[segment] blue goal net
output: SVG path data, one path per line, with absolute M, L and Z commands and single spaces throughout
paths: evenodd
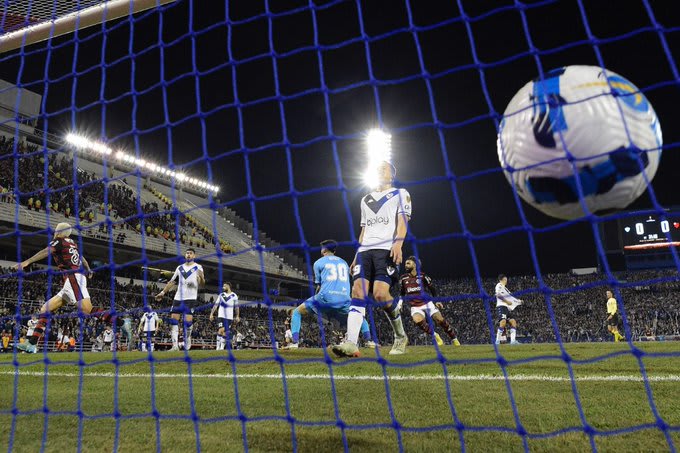
M 680 48 L 680 14 L 672 2 L 633 0 L 615 4 L 584 0 L 480 1 L 308 0 L 128 0 L 6 1 L 0 7 L 0 447 L 12 451 L 78 450 L 235 451 L 602 450 L 677 451 L 680 427 L 675 394 L 680 375 L 680 256 L 680 211 L 675 177 L 680 76 L 675 58 Z M 611 103 L 613 110 L 594 114 L 590 99 L 572 100 L 559 80 L 570 76 Z M 389 231 L 389 243 L 355 256 L 367 228 L 380 224 Z M 382 159 L 389 161 L 393 185 L 371 186 L 366 177 Z M 341 308 L 323 294 L 329 281 L 344 282 Z M 354 273 L 373 282 L 362 296 L 349 286 Z M 316 265 L 329 248 L 349 266 Z M 601 130 L 582 118 L 608 114 Z M 579 74 L 578 67 L 591 67 L 595 80 Z M 651 115 L 639 122 L 626 109 Z M 620 141 L 602 144 L 612 129 Z M 579 215 L 563 214 L 569 202 Z

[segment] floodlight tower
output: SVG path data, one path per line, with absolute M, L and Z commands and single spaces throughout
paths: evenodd
M 364 173 L 363 180 L 366 185 L 372 189 L 378 187 L 378 180 L 376 172 L 377 168 L 380 163 L 385 161 L 391 163 L 391 135 L 382 129 L 371 129 L 366 134 L 365 142 L 367 157 L 367 165 Z

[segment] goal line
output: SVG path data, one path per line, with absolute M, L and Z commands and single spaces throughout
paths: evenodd
M 240 379 L 254 379 L 277 380 L 283 379 L 284 375 L 277 373 L 240 373 L 235 375 L 231 373 L 205 374 L 195 373 L 136 373 L 84 372 L 82 377 L 119 378 L 166 379 L 170 378 L 215 379 L 232 379 L 236 377 Z M 583 375 L 574 377 L 574 381 L 595 382 L 642 382 L 646 379 L 639 375 L 595 375 Z M 568 382 L 573 380 L 569 377 L 535 374 L 518 374 L 507 377 L 511 381 Z M 449 381 L 505 381 L 505 376 L 496 374 L 476 374 L 474 375 L 450 375 L 446 377 Z M 386 376 L 391 381 L 436 381 L 445 379 L 443 375 L 432 374 L 418 375 L 410 375 L 401 374 Z M 344 375 L 334 374 L 332 378 L 336 380 L 353 381 L 382 381 L 386 378 L 381 375 Z M 286 373 L 285 380 L 327 380 L 331 378 L 330 374 L 300 374 Z M 666 374 L 654 376 L 648 376 L 646 380 L 656 382 L 680 382 L 680 375 Z M 44 377 L 46 373 L 35 371 L 6 371 L 0 371 L 0 375 L 11 375 Z M 63 372 L 48 372 L 48 377 L 66 377 L 73 378 L 80 377 L 81 373 Z

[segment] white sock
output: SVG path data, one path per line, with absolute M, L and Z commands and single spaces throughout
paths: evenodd
M 151 344 L 150 342 L 151 352 L 155 351 L 154 350 L 154 344 L 152 341 Z
M 347 332 L 347 341 L 357 345 L 360 331 L 364 318 L 366 309 L 363 307 L 351 306 L 350 311 L 348 315 Z
M 141 348 L 142 352 L 146 352 L 147 350 L 147 346 L 145 341 L 142 341 Z
M 398 308 L 397 301 L 393 299 L 391 307 L 387 309 L 386 308 L 385 313 L 393 329 L 395 337 L 402 338 L 406 336 L 403 326 L 402 319 L 400 313 L 396 309 Z M 387 311 L 393 309 L 395 311 Z
M 497 331 L 496 339 L 496 343 L 500 343 L 503 332 L 503 329 L 499 328 Z
M 217 334 L 216 341 L 216 350 L 221 350 L 221 337 L 218 335 Z
M 515 328 L 511 328 L 510 331 L 510 336 L 511 342 L 515 342 L 516 336 L 516 330 Z
M 171 330 L 171 337 L 173 345 L 173 347 L 177 347 L 178 345 L 178 341 L 179 329 L 178 325 L 172 325 Z
M 190 327 L 186 328 L 185 346 L 185 350 L 190 350 L 191 346 L 191 335 L 193 327 L 193 323 Z
M 406 336 L 406 334 L 404 330 L 403 324 L 401 316 L 397 317 L 399 318 L 394 319 L 389 316 L 388 317 L 389 321 L 393 328 L 395 337 L 397 337 L 402 338 Z

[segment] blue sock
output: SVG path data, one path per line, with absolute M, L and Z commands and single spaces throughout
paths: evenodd
M 361 331 L 362 337 L 366 340 L 372 340 L 371 335 L 368 323 L 367 323 L 366 319 L 364 319 L 361 326 Z
M 293 338 L 293 343 L 298 343 L 299 339 L 299 335 L 301 324 L 301 316 L 298 310 L 294 310 L 292 315 L 291 324 L 291 330 Z
M 360 298 L 352 298 L 351 305 L 351 306 L 362 307 L 366 307 L 367 305 L 367 300 Z

